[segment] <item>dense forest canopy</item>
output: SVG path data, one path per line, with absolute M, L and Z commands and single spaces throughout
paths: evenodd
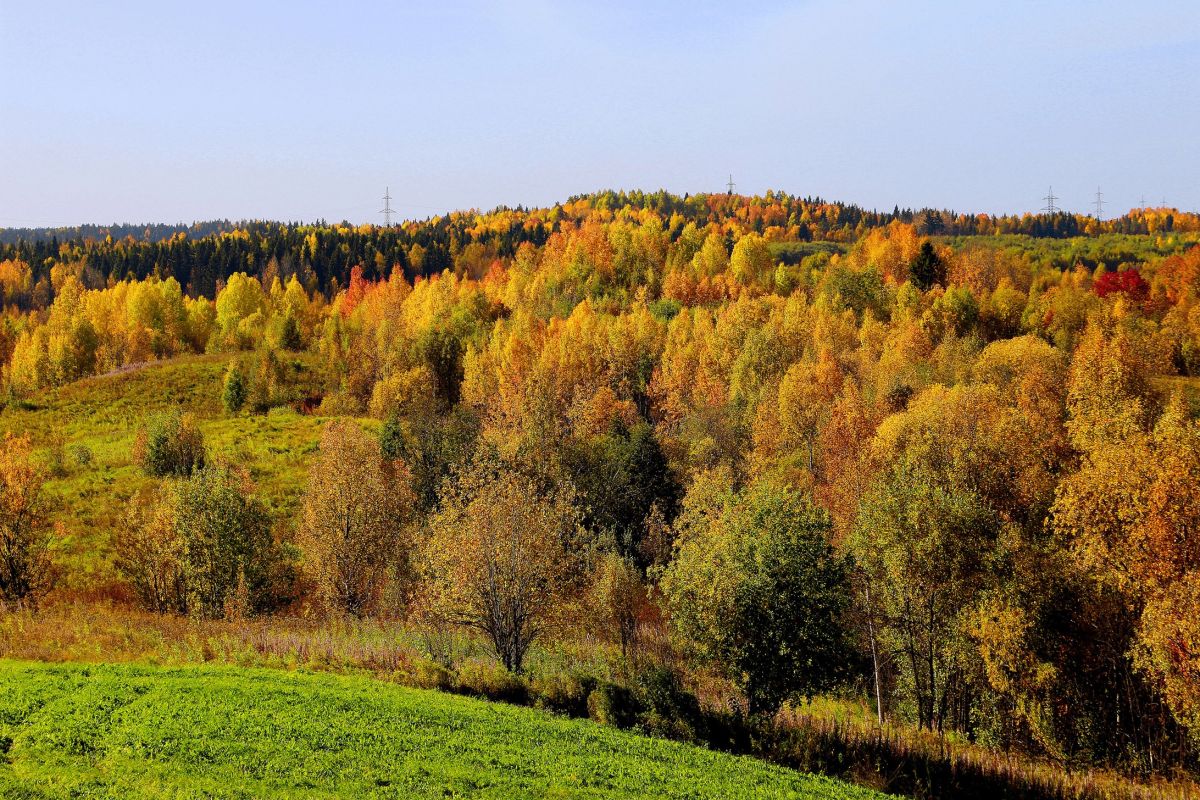
M 0 260 L 28 264 L 30 285 L 36 287 L 56 263 L 84 264 L 92 281 L 174 277 L 189 294 L 213 297 L 218 283 L 235 272 L 261 273 L 274 261 L 274 271 L 285 279 L 296 272 L 307 287 L 329 293 L 347 285 L 351 268 L 361 265 L 367 278 L 386 277 L 399 266 L 410 280 L 452 268 L 462 273 L 485 268 L 491 258 L 511 259 L 524 242 L 541 247 L 551 235 L 590 222 L 626 221 L 641 225 L 657 222 L 669 240 L 676 241 L 688 224 L 718 230 L 731 248 L 733 239 L 752 232 L 777 245 L 800 242 L 854 243 L 869 231 L 897 222 L 912 224 L 920 235 L 959 237 L 1010 235 L 1059 239 L 1116 234 L 1167 234 L 1200 232 L 1200 216 L 1167 208 L 1136 209 L 1123 216 L 1105 221 L 1069 213 L 992 216 L 931 209 L 878 212 L 840 203 L 773 192 L 754 197 L 721 194 L 680 196 L 662 192 L 606 192 L 577 196 L 547 209 L 499 208 L 487 213 L 456 212 L 386 228 L 373 225 L 211 221 L 184 225 L 90 225 L 66 228 L 0 229 Z
M 680 653 L 738 685 L 752 714 L 773 713 L 784 701 L 850 684 L 885 717 L 1085 763 L 1191 764 L 1200 730 L 1200 439 L 1191 378 L 1200 370 L 1200 216 L 1151 208 L 1106 221 L 1074 215 L 995 217 L 929 211 L 882 214 L 808 197 L 599 193 L 546 208 L 459 212 L 393 227 L 256 223 L 129 236 L 5 237 L 0 252 L 0 349 L 5 403 L 20 410 L 49 387 L 157 359 L 205 352 L 229 358 L 221 399 L 229 416 L 290 406 L 305 414 L 376 419 L 378 438 L 343 420 L 326 423 L 301 512 L 282 535 L 231 464 L 206 461 L 202 432 L 185 415 L 152 420 L 139 435 L 136 462 L 163 487 L 131 500 L 130 529 L 115 539 L 112 580 L 155 611 L 208 615 L 316 607 L 353 615 L 396 613 L 477 630 L 507 669 L 519 671 L 532 641 L 553 635 L 580 597 L 607 614 L 602 625 L 626 651 L 648 616 L 669 627 Z M 29 442 L 8 441 L 0 470 L 20 482 Z M 217 575 L 194 554 L 215 547 L 232 566 Z M 316 364 L 317 387 L 298 382 L 299 354 Z M 504 607 L 521 624 L 503 625 L 487 609 Z

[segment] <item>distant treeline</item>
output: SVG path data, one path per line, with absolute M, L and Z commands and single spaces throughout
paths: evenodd
M 1165 209 L 1142 209 L 1106 222 L 1075 214 L 999 216 L 964 214 L 948 210 L 895 208 L 890 212 L 869 211 L 857 206 L 773 192 L 753 197 L 719 194 L 684 195 L 607 191 L 575 197 L 546 209 L 498 208 L 488 212 L 457 212 L 393 226 L 220 220 L 184 225 L 152 224 L 19 229 L 0 229 L 0 260 L 27 265 L 29 279 L 24 306 L 44 307 L 50 296 L 41 299 L 37 288 L 57 263 L 81 267 L 86 283 L 98 287 L 118 280 L 174 277 L 191 296 L 215 296 L 220 284 L 236 271 L 287 279 L 295 273 L 307 289 L 331 296 L 348 284 L 352 268 L 360 266 L 366 279 L 387 277 L 398 267 L 410 279 L 451 270 L 478 278 L 495 262 L 511 260 L 524 243 L 540 248 L 556 232 L 623 219 L 642 225 L 659 225 L 674 242 L 689 224 L 721 234 L 730 252 L 735 241 L 748 232 L 762 235 L 786 262 L 819 249 L 835 250 L 895 221 L 912 224 L 919 235 L 957 237 L 1020 235 L 1042 239 L 1200 231 L 1200 215 Z
M 248 225 L 248 221 L 231 221 L 226 219 L 194 222 L 190 224 L 142 223 L 116 223 L 108 225 L 88 224 L 73 226 L 12 228 L 0 228 L 0 244 L 16 244 L 20 242 L 32 242 L 84 240 L 102 240 L 110 236 L 114 239 L 130 238 L 141 241 L 160 242 L 182 232 L 194 238 L 219 233 L 229 232 Z

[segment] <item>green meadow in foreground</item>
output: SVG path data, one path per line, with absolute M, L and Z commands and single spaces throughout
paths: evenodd
M 402 687 L 365 678 L 218 667 L 172 669 L 128 666 L 53 665 L 0 661 L 0 796 L 30 798 L 104 797 L 121 798 L 465 797 L 712 798 L 875 798 L 883 795 L 824 778 L 806 775 L 760 762 L 554 716 L 539 711 Z

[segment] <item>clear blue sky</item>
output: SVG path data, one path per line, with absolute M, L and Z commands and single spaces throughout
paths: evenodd
M 541 204 L 599 188 L 665 188 L 677 192 L 722 190 L 728 172 L 746 194 L 774 188 L 889 209 L 896 204 L 997 212 L 1036 210 L 1050 183 L 1066 209 L 1086 211 L 1099 183 L 1111 213 L 1122 213 L 1140 200 L 1200 208 L 1200 1 L 972 2 L 635 2 L 257 2 L 72 2 L 0 0 L 0 226 L 237 218 L 377 220 L 385 184 L 405 217 L 423 217 L 448 209 Z

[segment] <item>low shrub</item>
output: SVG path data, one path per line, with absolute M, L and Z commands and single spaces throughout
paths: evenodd
M 343 392 L 336 392 L 325 395 L 317 409 L 317 415 L 322 416 L 355 416 L 361 413 L 361 404 L 351 396 Z
M 618 728 L 631 728 L 636 724 L 643 709 L 635 693 L 623 686 L 608 682 L 602 682 L 588 695 L 587 704 L 588 717 L 593 721 L 605 725 Z
M 517 704 L 526 704 L 529 700 L 529 687 L 520 677 L 510 672 L 500 665 L 490 660 L 472 659 L 464 662 L 458 669 L 457 689 L 462 693 L 473 695 L 491 700 Z
M 672 670 L 659 666 L 652 666 L 642 670 L 635 676 L 634 685 L 639 700 L 644 709 L 639 722 L 648 733 L 689 741 L 701 741 L 706 739 L 705 721 L 698 698 L 684 687 L 678 674 Z
M 93 454 L 90 448 L 82 444 L 77 444 L 72 446 L 71 451 L 71 456 L 79 467 L 88 467 L 93 461 Z
M 223 380 L 222 401 L 225 411 L 230 414 L 236 414 L 241 411 L 247 400 L 247 388 L 245 378 L 237 362 L 231 362 Z
M 455 684 L 455 674 L 443 665 L 424 659 L 419 659 L 414 663 L 411 674 L 407 676 L 411 684 L 420 688 L 447 691 L 451 690 Z
M 57 478 L 65 477 L 69 472 L 66 461 L 65 440 L 61 433 L 56 433 L 50 436 L 48 447 L 47 469 L 50 475 Z
M 177 410 L 151 415 L 136 434 L 132 456 L 135 464 L 151 477 L 186 477 L 205 466 L 206 454 L 203 436 L 194 418 Z
M 589 697 L 597 685 L 597 680 L 594 676 L 580 673 L 569 672 L 565 674 L 554 674 L 547 676 L 540 676 L 531 681 L 530 690 L 536 706 L 575 717 L 585 717 L 589 715 Z

